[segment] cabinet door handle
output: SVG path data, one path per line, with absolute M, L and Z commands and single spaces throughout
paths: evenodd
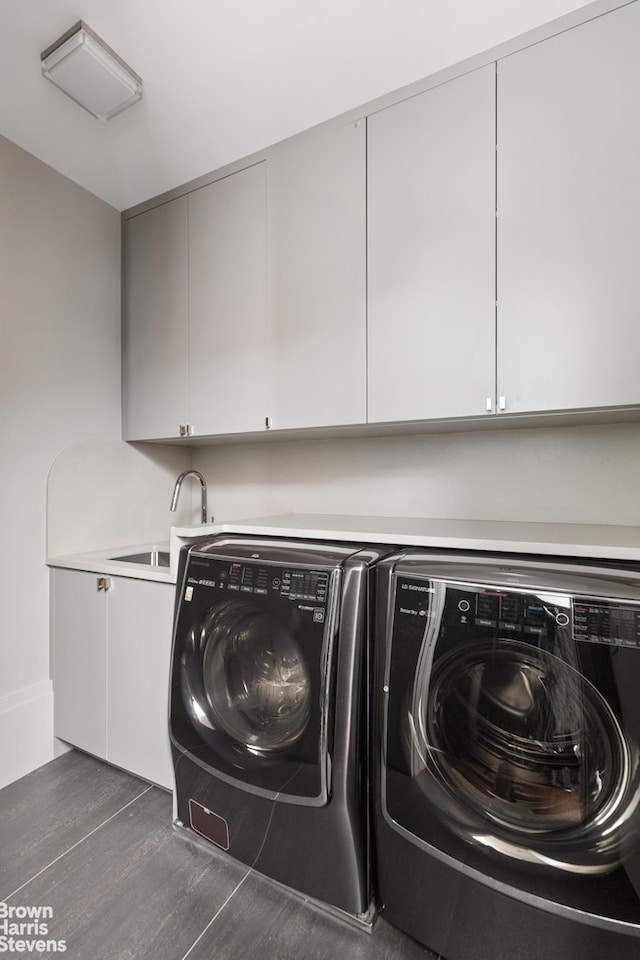
M 499 410 L 501 411 L 505 411 L 507 405 L 505 396 L 500 396 L 499 399 Z
M 111 577 L 98 577 L 97 580 L 97 590 L 107 592 L 111 587 Z
M 489 397 L 486 398 L 485 408 L 486 412 L 492 412 L 493 408 L 493 398 L 489 396 Z

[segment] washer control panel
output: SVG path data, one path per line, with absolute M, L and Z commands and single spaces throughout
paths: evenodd
M 257 596 L 276 595 L 284 599 L 326 604 L 329 590 L 330 572 L 318 569 L 293 567 L 252 562 L 195 557 L 191 558 L 188 569 L 187 583 L 194 587 L 200 585 L 231 593 L 250 594 Z

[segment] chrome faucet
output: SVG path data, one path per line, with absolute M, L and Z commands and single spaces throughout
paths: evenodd
M 182 483 L 184 479 L 190 476 L 198 480 L 201 485 L 201 523 L 206 525 L 207 519 L 207 489 L 204 477 L 197 470 L 186 470 L 179 475 L 176 481 L 170 505 L 170 511 L 175 512 Z

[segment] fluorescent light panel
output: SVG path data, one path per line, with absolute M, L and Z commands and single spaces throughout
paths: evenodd
M 106 121 L 122 112 L 142 97 L 142 81 L 83 21 L 79 22 L 41 54 L 43 74 L 77 103 L 97 118 Z

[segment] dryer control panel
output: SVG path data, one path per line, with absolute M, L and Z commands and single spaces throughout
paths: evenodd
M 640 649 L 640 602 L 615 600 L 604 598 L 586 598 L 546 591 L 538 593 L 470 584 L 398 577 L 395 614 L 400 623 L 412 618 L 438 619 L 446 631 L 453 631 L 456 636 L 499 636 L 532 641 L 554 636 L 558 629 L 571 629 L 573 640 Z

